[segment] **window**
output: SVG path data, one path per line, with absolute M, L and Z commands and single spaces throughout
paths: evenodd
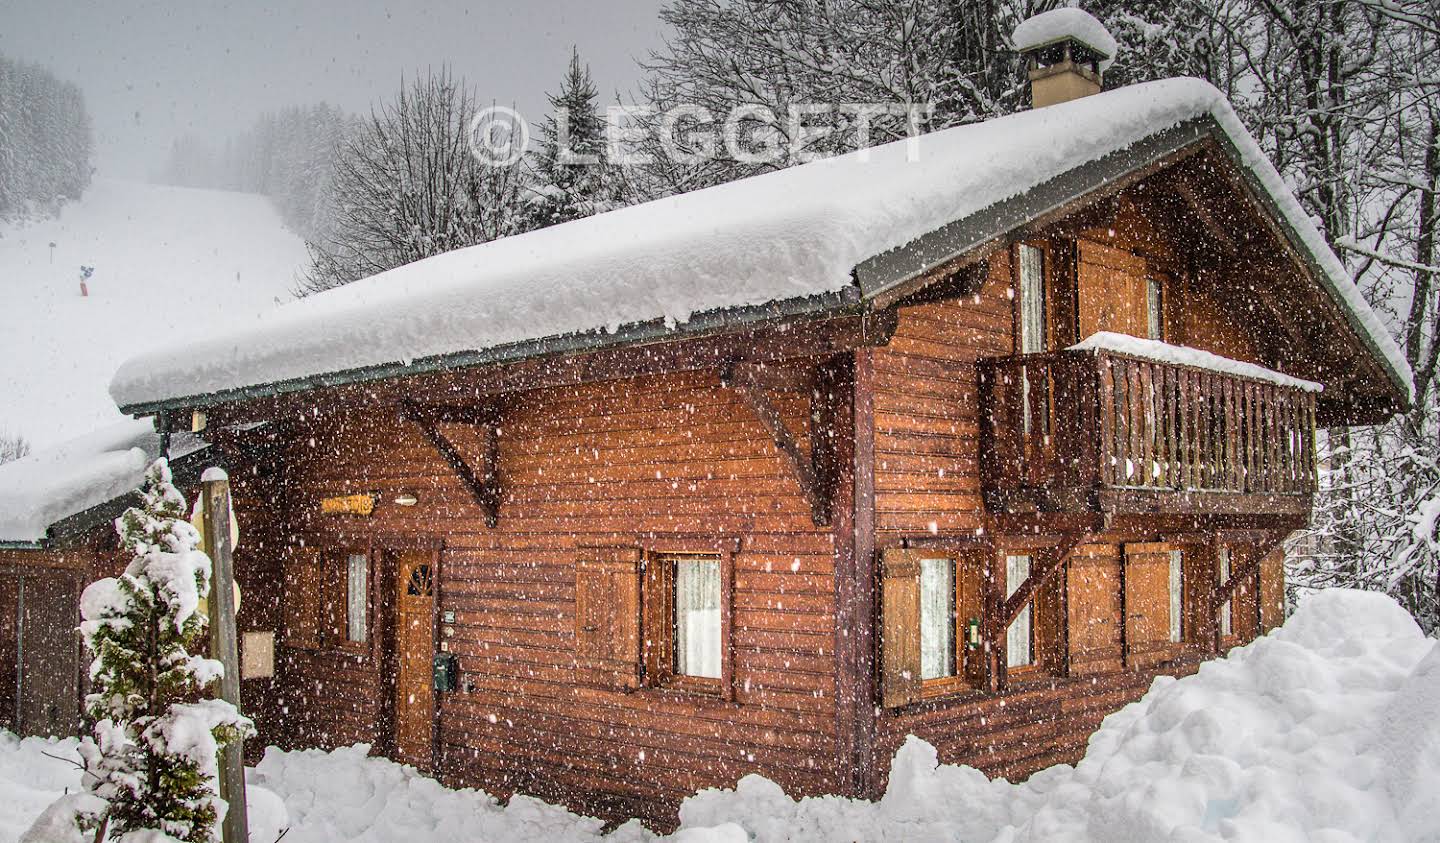
M 347 556 L 346 583 L 347 587 L 346 604 L 346 641 L 354 643 L 366 643 L 368 634 L 368 559 L 366 555 L 357 553 Z
M 1028 666 L 1034 663 L 1032 631 L 1033 603 L 1026 605 L 1007 629 L 1006 642 L 1007 667 L 1011 668 Z M 1006 555 L 1006 593 L 1007 599 L 1029 578 L 1032 559 L 1029 555 L 1012 555 Z
M 1183 553 L 1179 550 L 1170 550 L 1168 556 L 1169 635 L 1169 642 L 1178 643 L 1182 642 L 1183 578 Z
M 1150 277 L 1147 281 L 1147 335 L 1150 340 L 1164 341 L 1163 320 L 1163 283 L 1160 278 Z
M 954 676 L 956 672 L 955 657 L 955 563 L 947 558 L 927 558 L 920 561 L 920 676 L 923 681 Z
M 674 594 L 675 641 L 674 670 L 675 675 L 721 679 L 721 597 L 720 562 L 718 558 L 682 557 L 675 559 Z
M 1231 578 L 1231 555 L 1229 547 L 1222 546 L 1217 549 L 1217 587 L 1222 586 Z M 1233 635 L 1232 601 L 1228 600 L 1220 608 L 1220 632 L 1222 637 L 1229 637 Z
M 881 555 L 881 607 L 880 656 L 882 704 L 889 709 L 985 685 L 986 658 L 981 639 L 982 594 L 988 554 L 982 547 L 960 547 L 955 555 L 938 556 L 935 552 L 890 546 Z
M 1020 354 L 1043 353 L 1046 349 L 1044 254 L 1040 248 L 1025 244 L 1019 245 Z
M 642 593 L 641 644 L 642 681 L 646 685 L 730 696 L 730 604 L 733 548 L 725 547 L 716 552 L 656 550 L 645 554 Z

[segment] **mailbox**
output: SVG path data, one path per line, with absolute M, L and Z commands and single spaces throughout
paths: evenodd
M 457 688 L 459 675 L 458 660 L 453 653 L 445 652 L 438 652 L 433 655 L 433 690 L 446 692 L 453 691 Z

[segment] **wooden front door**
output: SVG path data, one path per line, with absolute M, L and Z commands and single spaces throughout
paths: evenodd
M 396 576 L 397 587 L 395 646 L 396 675 L 394 704 L 396 760 L 427 771 L 432 761 L 434 706 L 432 686 L 432 660 L 434 652 L 435 555 L 429 551 L 400 553 L 397 557 Z

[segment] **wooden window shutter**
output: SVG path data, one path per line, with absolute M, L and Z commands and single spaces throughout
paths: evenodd
M 638 687 L 640 675 L 641 641 L 640 632 L 641 554 L 638 548 L 583 548 L 576 569 L 575 606 L 575 656 L 577 679 L 582 682 L 607 687 L 628 689 Z
M 318 649 L 323 644 L 322 625 L 323 600 L 321 558 L 319 551 L 308 547 L 291 547 L 284 560 L 284 577 L 288 587 L 284 590 L 285 612 L 285 645 L 293 648 Z
M 1123 572 L 1124 588 L 1124 622 L 1125 666 L 1134 669 L 1143 669 L 1170 657 L 1169 545 L 1155 544 L 1130 544 L 1125 546 L 1125 559 Z
M 920 565 L 918 552 L 899 548 L 887 548 L 882 554 L 882 593 L 881 632 L 882 702 L 885 707 L 896 707 L 918 702 L 921 696 L 920 643 Z
M 967 683 L 976 688 L 984 687 L 986 680 L 986 656 L 983 644 L 985 584 L 987 553 L 983 551 L 972 551 L 958 555 L 956 559 L 956 587 L 957 635 L 961 645 L 961 673 Z M 976 622 L 981 642 L 979 646 L 972 646 L 970 629 L 972 620 Z

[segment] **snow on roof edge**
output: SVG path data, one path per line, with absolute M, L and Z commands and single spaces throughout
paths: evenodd
M 0 466 L 0 545 L 38 546 L 49 538 L 49 530 L 58 523 L 137 490 L 142 482 L 145 469 L 159 454 L 160 438 L 149 418 L 123 420 Z M 178 434 L 172 443 L 171 460 L 204 450 L 208 443 L 187 434 Z
M 1394 382 L 1404 392 L 1407 404 L 1415 401 L 1413 373 L 1407 360 L 1390 332 L 1363 296 L 1353 278 L 1317 228 L 1309 215 L 1305 213 L 1298 200 L 1225 98 L 1221 95 L 1218 106 L 1210 112 L 1234 147 L 1243 169 L 1255 177 L 1261 192 L 1275 203 L 1282 222 L 1299 239 L 1302 252 L 1315 260 L 1321 280 L 1333 296 L 1338 297 L 1342 310 L 1359 324 L 1351 324 L 1364 339 L 1368 339 Z

